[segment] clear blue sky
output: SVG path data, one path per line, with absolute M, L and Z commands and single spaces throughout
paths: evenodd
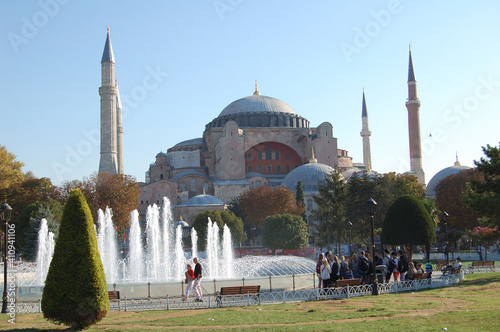
M 361 115 L 362 88 L 365 88 L 371 135 L 373 169 L 382 172 L 403 172 L 409 169 L 407 114 L 405 103 L 407 97 L 408 43 L 412 42 L 412 52 L 419 97 L 424 169 L 427 181 L 442 168 L 453 165 L 456 151 L 462 164 L 470 166 L 483 155 L 481 149 L 485 144 L 498 145 L 500 138 L 500 1 L 494 1 L 259 1 L 241 0 L 175 1 L 91 1 L 64 0 L 12 1 L 0 0 L 0 106 L 1 114 L 0 143 L 25 163 L 24 171 L 31 171 L 38 177 L 50 177 L 55 185 L 67 180 L 82 179 L 98 169 L 100 144 L 94 135 L 99 129 L 99 109 L 100 63 L 108 24 L 116 62 L 116 75 L 124 104 L 124 171 L 143 181 L 145 172 L 157 153 L 166 150 L 181 141 L 202 136 L 205 126 L 233 101 L 254 93 L 254 79 L 258 79 L 260 93 L 277 98 L 287 103 L 315 127 L 325 121 L 332 123 L 339 148 L 348 150 L 355 162 L 362 162 Z

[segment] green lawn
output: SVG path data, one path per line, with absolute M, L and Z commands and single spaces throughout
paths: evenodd
M 211 331 L 223 329 L 229 331 L 414 331 L 438 331 L 446 327 L 448 331 L 500 331 L 500 297 L 496 294 L 500 293 L 500 273 L 477 273 L 466 276 L 466 280 L 454 287 L 424 291 L 394 294 L 386 294 L 375 297 L 370 296 L 340 300 L 322 301 L 216 309 L 155 311 L 139 312 L 110 312 L 105 319 L 89 330 L 123 331 L 196 330 L 201 329 Z M 42 314 L 25 314 L 16 316 L 16 325 L 9 324 L 5 315 L 0 320 L 0 329 L 19 330 L 27 331 L 39 329 L 65 329 L 65 327 L 52 324 L 43 319 Z

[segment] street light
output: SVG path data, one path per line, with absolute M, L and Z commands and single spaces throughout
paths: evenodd
M 368 215 L 370 216 L 371 228 L 371 230 L 372 254 L 371 252 L 373 262 L 372 267 L 373 265 L 373 276 L 372 295 L 379 295 L 378 288 L 378 281 L 376 273 L 375 254 L 374 230 L 374 216 L 376 209 L 377 204 L 376 201 L 371 198 L 366 202 Z
M 2 302 L 2 308 L 1 313 L 7 313 L 8 298 L 7 287 L 7 264 L 8 242 L 7 232 L 8 228 L 8 222 L 10 221 L 12 209 L 7 203 L 3 203 L 3 204 L 0 208 L 0 218 L 4 225 L 4 251 L 3 255 L 4 271 L 4 286 Z
M 450 215 L 445 211 L 443 211 L 441 215 L 442 217 L 442 219 L 445 225 L 445 236 L 446 240 L 445 247 L 447 263 L 448 266 L 449 264 L 449 251 L 448 238 L 448 234 L 446 218 Z
M 349 228 L 349 257 L 352 253 L 351 248 L 351 235 L 352 225 L 354 225 L 350 222 L 347 223 L 347 224 Z

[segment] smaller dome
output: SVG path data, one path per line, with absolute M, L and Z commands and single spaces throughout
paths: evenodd
M 176 223 L 174 223 L 173 227 L 174 225 L 174 229 L 175 229 L 179 226 L 184 227 L 190 227 L 188 223 L 183 220 L 181 220 L 177 221 Z
M 309 163 L 300 166 L 291 171 L 285 178 L 281 184 L 290 190 L 295 191 L 299 181 L 302 181 L 302 187 L 304 192 L 317 192 L 318 190 L 317 186 L 324 181 L 325 177 L 335 170 L 332 167 L 324 164 L 318 163 Z
M 187 206 L 198 206 L 217 205 L 224 205 L 224 202 L 220 200 L 220 199 L 216 197 L 211 195 L 202 194 L 193 197 L 188 200 L 185 204 L 182 205 Z
M 459 162 L 458 163 L 458 159 L 454 166 L 451 166 L 443 169 L 434 175 L 431 179 L 427 185 L 426 190 L 426 195 L 432 198 L 436 198 L 436 189 L 440 182 L 444 179 L 451 175 L 456 174 L 457 174 L 463 170 L 469 169 L 472 167 L 465 166 L 461 166 Z
M 166 157 L 167 155 L 165 153 L 161 152 L 157 154 L 156 157 Z

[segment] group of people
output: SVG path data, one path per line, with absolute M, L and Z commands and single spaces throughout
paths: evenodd
M 185 274 L 186 279 L 185 280 L 186 285 L 185 296 L 182 301 L 184 302 L 188 300 L 189 294 L 191 292 L 196 296 L 195 301 L 198 302 L 203 302 L 203 296 L 201 288 L 202 271 L 202 267 L 199 262 L 197 257 L 193 258 L 193 263 L 195 264 L 194 271 L 191 264 L 187 264 L 187 270 Z
M 355 253 L 346 261 L 344 256 L 341 257 L 340 262 L 338 257 L 329 252 L 319 254 L 316 270 L 319 282 L 319 288 L 328 288 L 335 285 L 335 282 L 340 279 L 346 279 L 359 278 L 363 280 L 363 283 L 370 283 L 374 281 L 373 267 L 375 263 L 376 271 L 381 274 L 384 281 L 388 283 L 392 277 L 394 281 L 405 280 L 414 280 L 415 275 L 427 273 L 427 277 L 430 278 L 432 273 L 432 265 L 427 258 L 425 266 L 425 271 L 420 262 L 409 262 L 402 250 L 394 251 L 391 252 L 385 248 L 383 256 L 377 253 L 372 261 L 368 252 L 361 251 L 359 256 Z

